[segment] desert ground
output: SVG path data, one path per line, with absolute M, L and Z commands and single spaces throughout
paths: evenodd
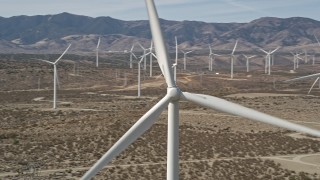
M 53 66 L 34 59 L 39 58 L 53 60 L 59 55 L 0 55 L 0 179 L 78 179 L 147 111 L 166 94 L 166 84 L 155 61 L 153 77 L 149 77 L 149 65 L 146 71 L 142 70 L 142 96 L 137 98 L 137 63 L 132 70 L 128 64 L 128 56 L 121 54 L 101 57 L 100 66 L 96 68 L 93 56 L 83 56 L 67 55 L 58 66 L 59 81 L 58 98 L 58 109 L 52 109 Z M 180 102 L 180 179 L 244 179 L 320 179 L 320 138 L 284 129 L 198 106 L 187 102 Z M 187 71 L 182 70 L 182 59 L 179 60 L 177 83 L 182 91 L 212 95 L 300 124 L 320 130 L 320 90 L 318 85 L 307 95 L 309 89 L 315 79 L 289 83 L 282 82 L 292 78 L 320 72 L 320 64 L 302 63 L 294 73 L 288 57 L 284 58 L 278 57 L 278 62 L 273 66 L 271 75 L 264 74 L 262 59 L 256 58 L 253 63 L 251 71 L 246 73 L 243 61 L 236 62 L 234 79 L 230 79 L 229 68 L 227 58 L 218 60 L 214 65 L 214 71 L 207 71 L 207 56 L 194 56 L 189 59 Z M 99 173 L 94 179 L 146 179 L 166 179 L 167 111 L 164 111 L 154 125 L 140 138 L 131 145 Z

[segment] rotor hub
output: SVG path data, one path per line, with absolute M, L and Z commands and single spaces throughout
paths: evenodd
M 172 100 L 179 100 L 180 98 L 181 92 L 179 88 L 177 87 L 170 87 L 168 88 L 167 89 L 167 95 L 168 95 L 170 96 Z

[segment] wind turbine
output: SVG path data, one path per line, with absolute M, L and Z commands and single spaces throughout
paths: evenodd
M 132 68 L 132 62 L 134 56 L 136 60 L 137 59 L 136 55 L 133 53 L 134 45 L 135 44 L 133 44 L 129 52 L 130 54 L 130 68 Z
M 55 62 L 47 61 L 48 60 L 37 59 L 51 64 L 54 66 L 54 73 L 53 77 L 54 85 L 53 102 L 53 109 L 56 109 L 57 92 L 57 70 L 56 66 L 58 62 L 64 55 L 68 50 L 70 48 L 71 44 L 69 44 L 69 46 L 67 48 L 60 56 Z
M 316 73 L 316 74 L 309 75 L 296 78 L 284 81 L 285 82 L 291 82 L 295 81 L 308 79 L 312 78 L 317 77 L 313 84 L 312 85 L 308 92 L 309 95 L 311 91 L 314 86 L 319 79 L 320 77 L 320 73 Z M 319 89 L 320 87 L 320 80 L 319 82 Z
M 215 56 L 220 56 L 220 55 L 213 53 L 210 43 L 209 45 L 209 51 L 210 49 L 209 54 L 209 71 L 213 71 L 213 63 L 215 59 Z
M 184 55 L 184 70 L 186 70 L 186 55 L 192 52 L 193 52 L 193 50 L 185 52 L 186 51 L 181 50 L 181 51 Z
M 281 47 L 278 47 L 272 51 L 270 51 L 268 52 L 260 48 L 260 50 L 267 54 L 265 60 L 265 74 L 268 67 L 268 75 L 272 74 L 271 73 L 271 55 L 279 49 Z
M 251 56 L 247 56 L 243 54 L 243 55 L 246 59 L 246 64 L 247 72 L 249 72 L 249 59 L 253 58 L 254 56 L 255 58 L 255 55 Z
M 141 69 L 140 71 L 141 67 L 141 63 L 144 59 L 146 56 L 150 54 L 156 58 L 157 58 L 153 52 L 151 51 L 147 53 L 142 55 L 140 58 L 141 58 L 139 62 L 138 63 L 138 97 L 142 96 L 141 95 L 141 71 L 140 73 Z
M 98 42 L 96 48 L 96 67 L 98 67 L 99 57 L 99 50 L 100 42 L 100 38 L 99 36 Z
M 299 59 L 303 60 L 302 59 L 302 58 L 298 56 L 302 53 L 297 53 L 296 51 L 295 55 L 292 51 L 291 53 L 294 57 L 293 64 L 294 62 L 294 70 L 296 70 L 299 66 L 298 67 L 299 63 Z
M 147 50 L 148 49 L 144 48 L 138 41 L 138 45 L 143 49 L 143 55 L 142 56 L 144 57 L 143 61 L 144 59 L 144 67 L 143 67 L 145 71 L 146 69 L 146 56 L 143 56 L 146 54 Z
M 167 180 L 179 180 L 179 101 L 182 100 L 191 102 L 227 113 L 266 123 L 292 130 L 307 133 L 315 136 L 320 137 L 320 131 L 316 130 L 268 115 L 219 98 L 207 95 L 184 92 L 180 91 L 179 87 L 175 83 L 166 48 L 158 17 L 153 0 L 145 0 L 147 6 L 151 30 L 154 42 L 159 65 L 164 76 L 167 86 L 167 94 L 132 126 L 84 175 L 81 179 L 84 180 L 89 180 L 108 164 L 113 158 L 117 156 L 152 126 L 160 115 L 162 111 L 168 107 L 168 131 L 167 154 Z
M 234 53 L 237 46 L 238 41 L 237 39 L 235 45 L 231 54 L 231 79 L 233 79 L 233 72 L 234 58 Z

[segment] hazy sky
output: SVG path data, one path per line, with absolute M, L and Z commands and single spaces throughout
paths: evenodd
M 290 17 L 305 17 L 320 20 L 320 0 L 156 0 L 156 4 L 158 8 L 159 17 L 170 20 L 193 20 L 209 22 L 248 22 L 255 19 L 268 16 L 285 18 Z M 0 16 L 5 17 L 9 17 L 19 15 L 36 15 L 57 14 L 63 12 L 67 12 L 80 15 L 84 15 L 93 17 L 104 16 L 110 16 L 114 18 L 125 20 L 138 20 L 147 19 L 147 14 L 145 8 L 144 0 L 49 0 L 0 0 Z

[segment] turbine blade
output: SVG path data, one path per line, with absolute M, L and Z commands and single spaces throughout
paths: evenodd
M 68 50 L 70 48 L 71 44 L 69 44 L 69 46 L 67 48 L 60 56 L 54 63 L 55 64 L 59 61 Z
M 238 42 L 238 41 L 237 39 L 235 45 L 231 54 L 233 55 L 236 49 Z
M 277 48 L 270 52 L 270 54 L 271 54 L 277 51 L 280 47 L 277 47 Z
M 311 87 L 309 91 L 308 92 L 309 95 L 311 91 L 314 86 L 319 79 L 319 76 L 314 82 Z
M 285 82 L 291 82 L 300 80 L 312 78 L 316 77 L 320 77 L 320 73 L 316 73 L 316 74 L 309 75 L 296 78 L 284 81 Z
M 170 101 L 170 97 L 168 95 L 163 98 L 144 115 L 118 140 L 97 162 L 91 167 L 81 179 L 84 180 L 88 180 L 92 178 L 94 176 L 110 162 L 110 161 L 124 150 L 137 139 L 146 131 L 150 128 L 160 115 L 162 112 L 168 105 Z
M 146 49 L 138 42 L 138 45 L 144 50 Z
M 52 62 L 45 60 L 41 59 L 37 59 L 33 58 L 34 60 L 38 60 L 52 64 L 54 64 L 54 62 Z
M 255 57 L 255 55 L 251 56 L 249 56 L 248 59 Z
M 184 54 L 188 54 L 194 51 L 192 50 L 187 52 Z
M 199 94 L 195 94 L 184 92 L 182 97 L 186 100 L 190 101 L 203 106 L 221 111 L 227 113 L 239 116 L 253 120 L 270 124 L 280 127 L 309 134 L 315 136 L 320 137 L 320 131 L 316 130 L 284 120 L 255 110 L 230 102 L 226 101 L 226 100 L 211 96 Z
M 248 59 L 248 58 L 249 57 L 244 54 L 242 54 L 244 57 Z
M 209 50 L 210 54 L 213 54 L 212 51 L 211 45 L 209 43 Z
M 270 54 L 268 52 L 260 48 L 259 47 L 260 50 L 267 54 Z
M 176 46 L 178 46 L 177 37 L 175 35 L 175 42 Z
M 100 44 L 100 37 L 99 37 L 96 49 L 98 49 Z
M 130 52 L 135 58 L 136 59 L 137 59 L 136 55 L 132 52 Z
M 134 44 L 133 44 L 130 50 L 130 52 L 132 52 L 134 48 Z
M 185 53 L 183 50 L 180 50 L 184 55 Z
M 170 67 L 171 62 L 169 62 L 167 50 L 165 46 L 165 41 L 161 30 L 157 12 L 153 0 L 145 0 L 145 1 L 147 8 L 150 22 L 150 26 L 153 40 L 154 40 L 156 53 L 158 58 L 157 59 L 158 62 L 160 67 L 162 67 L 161 70 L 165 78 L 168 87 L 174 87 L 176 86 L 173 75 L 172 70 Z

